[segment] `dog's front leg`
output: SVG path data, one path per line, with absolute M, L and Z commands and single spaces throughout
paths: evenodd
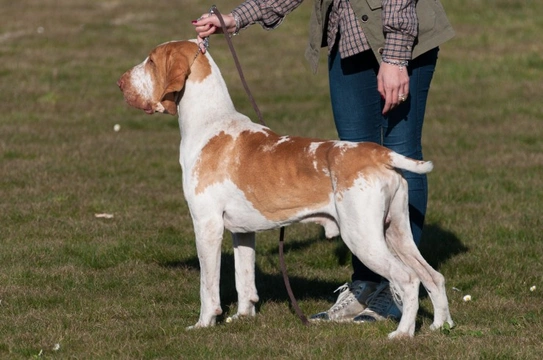
M 238 310 L 234 317 L 245 316 L 255 316 L 255 303 L 259 301 L 255 283 L 255 232 L 251 233 L 234 233 L 233 238 L 235 269 L 235 276 L 236 288 L 238 295 Z
M 194 221 L 194 225 L 196 238 L 196 244 L 201 273 L 200 278 L 200 291 L 201 307 L 199 320 L 193 327 L 205 327 L 215 325 L 217 316 L 222 314 L 220 299 L 220 277 L 221 255 L 221 245 L 223 234 L 223 224 L 221 219 L 209 219 L 206 221 Z

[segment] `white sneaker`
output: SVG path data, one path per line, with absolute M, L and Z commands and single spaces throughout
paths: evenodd
M 388 282 L 382 282 L 374 292 L 367 299 L 367 307 L 352 320 L 357 323 L 381 321 L 389 318 L 399 322 L 402 314 L 401 307 L 401 303 L 397 304 L 396 301 L 401 301 L 395 299 L 395 296 L 391 292 L 390 286 Z
M 310 317 L 310 320 L 315 321 L 321 320 L 328 321 L 338 321 L 336 322 L 352 321 L 358 315 L 365 310 L 368 297 L 375 292 L 378 284 L 373 282 L 360 281 L 356 281 L 351 284 L 345 283 L 333 292 L 341 291 L 336 302 L 329 310 L 315 314 Z

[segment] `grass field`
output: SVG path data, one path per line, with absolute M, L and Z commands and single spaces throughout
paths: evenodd
M 257 282 L 260 298 L 258 317 L 195 331 L 184 330 L 197 321 L 199 310 L 199 271 L 190 218 L 182 192 L 178 154 L 179 134 L 176 118 L 164 115 L 149 116 L 126 105 L 115 81 L 125 70 L 140 62 L 155 45 L 169 40 L 195 37 L 190 23 L 213 4 L 195 0 L 172 1 L 114 0 L 0 0 L 0 355 L 0 359 L 266 359 L 539 359 L 543 357 L 543 204 L 543 16 L 543 2 L 532 0 L 442 0 L 457 32 L 456 38 L 443 46 L 430 96 L 424 133 L 425 156 L 436 165 L 429 177 L 430 202 L 421 252 L 445 277 L 455 329 L 430 333 L 432 311 L 429 299 L 422 297 L 415 339 L 388 341 L 385 335 L 397 326 L 391 322 L 360 326 L 349 324 L 323 324 L 304 327 L 291 310 L 278 265 L 277 230 L 259 234 L 257 246 Z M 280 133 L 326 138 L 336 138 L 330 109 L 324 58 L 318 74 L 313 76 L 303 60 L 311 1 L 306 1 L 279 29 L 268 33 L 255 26 L 233 38 L 248 82 L 269 126 Z M 334 290 L 350 278 L 350 256 L 340 241 L 323 240 L 319 226 L 299 225 L 287 229 L 286 260 L 294 292 L 304 313 L 311 314 L 329 307 L 335 299 Z M 222 70 L 238 110 L 256 118 L 244 92 L 224 39 L 213 37 L 210 51 Z M 226 317 L 236 312 L 231 239 L 227 235 L 223 246 L 221 294 Z M 225 13 L 239 2 L 228 0 L 215 3 Z M 94 217 L 100 213 L 114 214 L 112 219 Z

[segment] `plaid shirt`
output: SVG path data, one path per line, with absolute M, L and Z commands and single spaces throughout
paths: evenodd
M 411 60 L 411 50 L 416 37 L 418 24 L 414 0 L 382 0 L 382 14 L 383 30 L 385 34 L 386 40 L 382 55 L 392 59 Z M 327 33 L 327 41 L 329 54 L 335 44 L 338 30 L 341 34 L 338 49 L 341 57 L 345 58 L 370 49 L 369 45 L 352 8 L 348 0 L 333 0 L 332 8 L 329 15 Z M 258 22 L 265 30 L 271 30 L 279 26 L 287 15 L 299 6 L 304 0 L 247 0 L 231 12 L 238 16 L 240 22 L 239 27 L 243 29 Z

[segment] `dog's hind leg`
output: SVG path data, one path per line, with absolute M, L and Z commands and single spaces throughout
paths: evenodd
M 359 229 L 358 234 L 351 240 L 351 236 L 342 234 L 342 237 L 347 245 L 355 255 L 371 270 L 389 280 L 391 288 L 391 292 L 396 296 L 396 300 L 401 303 L 402 315 L 400 321 L 396 330 L 389 334 L 389 338 L 408 336 L 413 336 L 415 331 L 415 321 L 419 306 L 418 298 L 420 281 L 417 276 L 410 268 L 406 266 L 390 251 L 386 245 L 383 234 L 375 233 L 362 230 L 362 226 L 367 230 L 372 226 L 368 223 L 364 223 Z
M 386 231 L 386 241 L 401 261 L 415 272 L 428 292 L 434 308 L 434 321 L 431 327 L 434 330 L 442 327 L 446 321 L 450 326 L 454 326 L 449 310 L 444 277 L 430 266 L 420 253 L 413 240 L 408 219 L 404 215 L 408 208 L 407 201 L 407 186 L 405 183 L 400 186 L 406 190 L 397 192 L 396 196 L 392 200 L 389 212 L 390 224 Z
M 422 256 L 416 247 L 411 237 L 398 238 L 401 243 L 401 251 L 395 251 L 402 262 L 411 268 L 416 274 L 426 289 L 434 307 L 434 320 L 431 326 L 431 330 L 439 329 L 446 321 L 450 326 L 454 326 L 449 310 L 448 302 L 446 293 L 445 282 L 443 275 L 433 269 Z M 394 242 L 398 240 L 393 240 L 390 245 L 396 250 L 397 246 Z M 395 225 L 391 225 L 392 230 Z
M 236 288 L 238 295 L 238 309 L 234 317 L 245 316 L 255 316 L 255 305 L 259 300 L 255 283 L 255 232 L 251 233 L 234 233 L 233 238 L 235 269 L 235 276 Z
M 204 219 L 193 215 L 194 228 L 196 237 L 196 244 L 200 267 L 200 295 L 201 303 L 200 316 L 198 322 L 192 327 L 205 327 L 215 325 L 217 316 L 222 314 L 220 299 L 220 277 L 221 255 L 221 245 L 224 231 L 222 218 L 208 216 Z
M 416 314 L 418 310 L 418 300 L 419 280 L 415 273 L 398 259 L 390 250 L 385 242 L 384 229 L 384 217 L 387 211 L 381 192 L 375 189 L 357 192 L 355 188 L 348 192 L 344 193 L 342 199 L 336 202 L 342 239 L 353 253 L 357 257 L 371 270 L 389 280 L 393 289 L 401 299 L 402 305 L 402 316 L 396 331 L 389 334 L 389 338 L 414 335 Z

